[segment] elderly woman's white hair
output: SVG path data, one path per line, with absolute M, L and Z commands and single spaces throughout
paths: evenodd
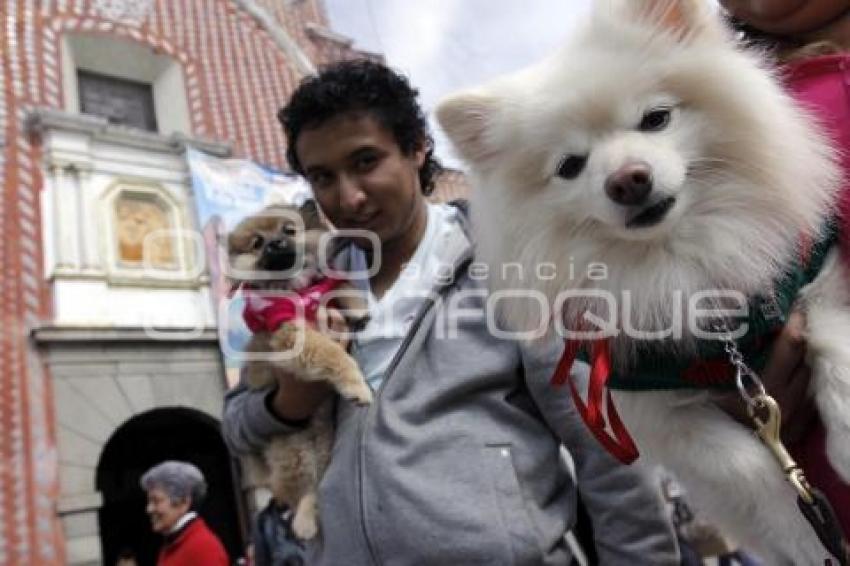
M 153 467 L 144 474 L 140 481 L 141 487 L 146 491 L 155 488 L 160 488 L 166 493 L 172 502 L 182 501 L 191 498 L 192 508 L 196 508 L 203 500 L 206 494 L 207 486 L 203 475 L 197 467 L 187 462 L 175 461 L 165 461 Z

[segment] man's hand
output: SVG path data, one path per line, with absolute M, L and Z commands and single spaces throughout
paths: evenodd
M 816 414 L 815 408 L 807 393 L 812 371 L 806 364 L 805 359 L 806 346 L 804 337 L 805 327 L 805 316 L 801 311 L 793 310 L 787 323 L 774 344 L 767 365 L 760 376 L 768 393 L 779 403 L 782 414 L 782 439 L 787 444 L 792 444 L 801 438 Z M 751 426 L 745 404 L 736 393 L 725 397 L 716 403 L 731 416 L 741 422 Z
M 297 379 L 290 373 L 278 370 L 277 379 L 277 386 L 271 401 L 271 407 L 275 414 L 285 421 L 303 421 L 312 416 L 322 402 L 332 394 L 332 390 L 326 382 L 310 382 Z M 347 350 L 349 344 L 347 323 L 339 310 L 320 307 L 314 328 L 324 332 Z

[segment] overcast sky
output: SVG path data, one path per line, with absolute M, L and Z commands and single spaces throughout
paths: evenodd
M 382 53 L 390 65 L 406 73 L 420 90 L 423 105 L 429 112 L 441 97 L 462 87 L 474 85 L 503 73 L 520 68 L 539 59 L 563 43 L 579 16 L 587 10 L 590 0 L 325 0 L 333 29 L 354 39 L 356 47 Z M 447 141 L 437 137 L 438 152 L 448 164 L 458 165 L 449 154 Z

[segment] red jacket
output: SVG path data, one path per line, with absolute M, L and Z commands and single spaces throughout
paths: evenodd
M 228 556 L 223 546 L 215 534 L 211 531 L 202 518 L 198 517 L 190 522 L 174 540 L 166 543 L 160 551 L 156 566 L 229 566 Z
M 844 174 L 844 184 L 839 203 L 840 228 L 845 261 L 850 262 L 850 54 L 839 54 L 798 61 L 788 66 L 787 83 L 794 96 L 813 112 L 830 135 L 839 152 Z M 802 467 L 811 483 L 822 490 L 830 501 L 846 536 L 850 537 L 850 486 L 842 481 L 826 459 L 825 434 L 823 426 L 818 423 L 798 445 L 789 447 L 794 457 Z

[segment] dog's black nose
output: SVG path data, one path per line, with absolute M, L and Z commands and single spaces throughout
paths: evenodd
M 267 244 L 266 249 L 271 252 L 276 253 L 286 250 L 290 247 L 288 242 L 284 240 L 280 239 L 271 239 Z
M 647 163 L 635 162 L 623 166 L 608 177 L 605 183 L 605 191 L 609 198 L 620 205 L 637 205 L 644 202 L 652 190 L 652 173 Z
M 271 270 L 287 270 L 292 268 L 295 264 L 297 258 L 297 254 L 293 245 L 285 239 L 275 239 L 269 241 L 264 248 L 261 260 L 261 268 Z

